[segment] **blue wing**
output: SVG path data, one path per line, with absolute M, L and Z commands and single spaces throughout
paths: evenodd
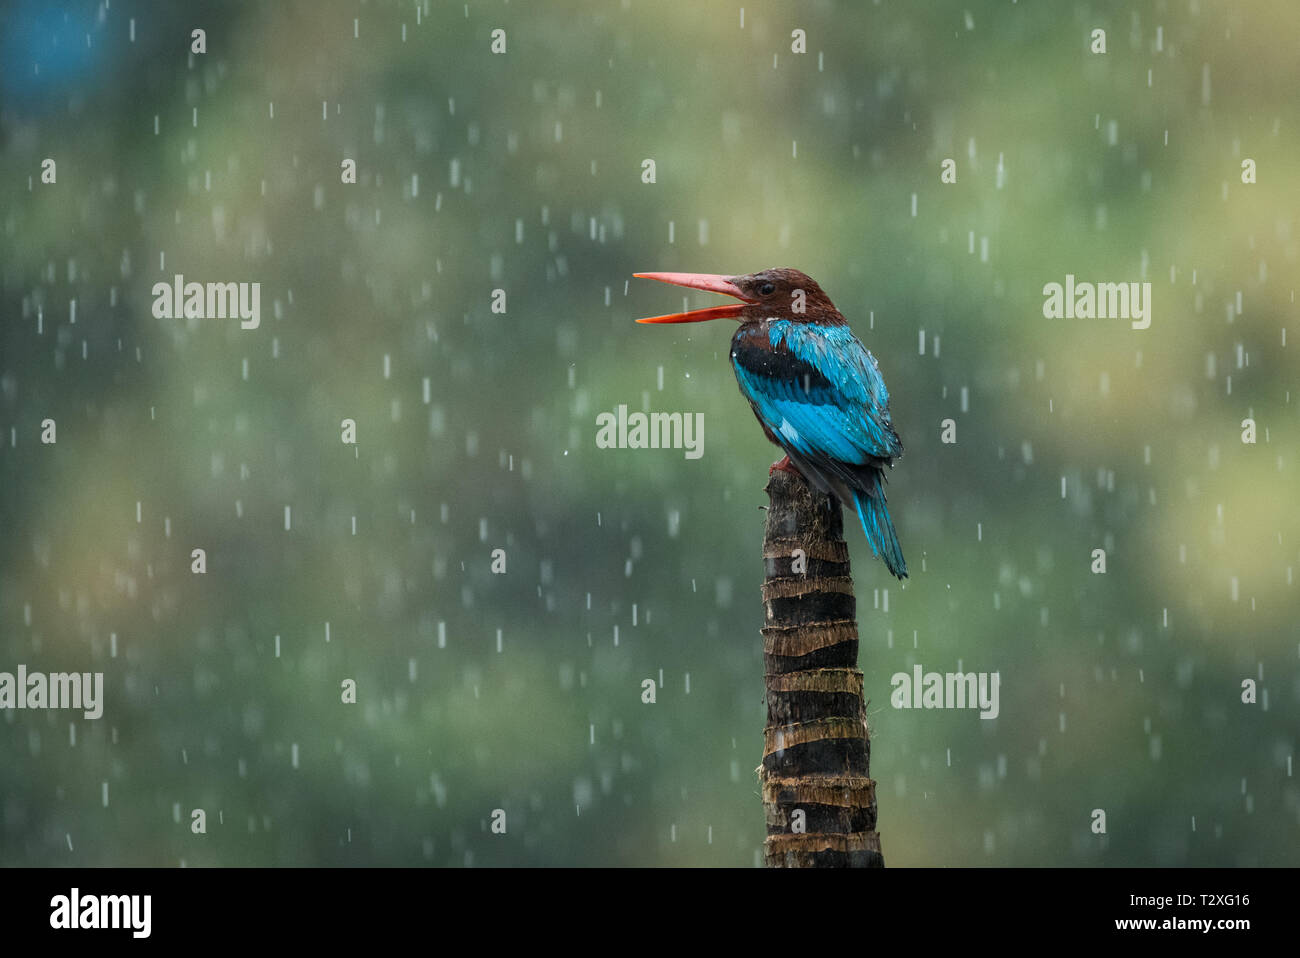
M 763 326 L 741 327 L 733 339 L 731 357 L 739 385 L 770 438 L 784 449 L 792 462 L 811 483 L 855 509 L 874 552 L 900 580 L 909 574 L 885 501 L 883 468 L 904 451 L 890 419 L 888 393 L 874 358 L 846 326 L 822 326 L 777 319 Z
M 761 422 L 784 448 L 817 465 L 874 466 L 886 464 L 902 453 L 902 445 L 892 425 L 888 408 L 889 396 L 875 360 L 847 326 L 821 326 L 778 320 L 761 327 L 740 330 L 733 342 L 731 359 L 741 388 Z M 847 481 L 856 470 L 833 469 Z

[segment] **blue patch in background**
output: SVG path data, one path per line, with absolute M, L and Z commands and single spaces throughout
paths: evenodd
M 0 18 L 0 88 L 4 88 L 7 107 L 46 109 L 61 103 L 67 95 L 94 75 L 103 58 L 102 45 L 106 39 L 100 4 L 60 3 L 49 0 L 18 0 Z

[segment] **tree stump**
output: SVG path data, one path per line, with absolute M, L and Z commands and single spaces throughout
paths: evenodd
M 863 676 L 857 665 L 859 644 L 848 550 L 843 537 L 841 504 L 834 498 L 811 490 L 801 478 L 779 469 L 771 474 L 766 490 L 770 499 L 763 545 L 765 580 L 762 590 L 766 622 L 763 630 L 767 716 L 763 761 L 759 770 L 767 827 L 764 856 L 768 867 L 883 867 L 874 785 L 869 776 L 869 739 L 863 695 Z

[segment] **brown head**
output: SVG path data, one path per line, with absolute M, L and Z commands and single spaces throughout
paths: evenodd
M 845 323 L 844 318 L 816 282 L 801 271 L 790 268 L 771 268 L 755 273 L 733 276 L 687 273 L 639 273 L 633 275 L 685 287 L 722 293 L 740 300 L 740 304 L 715 307 L 636 320 L 641 323 L 672 323 L 695 322 L 723 318 L 737 319 L 741 322 L 755 322 L 767 319 L 786 319 L 796 322 L 813 322 L 823 325 L 837 325 Z

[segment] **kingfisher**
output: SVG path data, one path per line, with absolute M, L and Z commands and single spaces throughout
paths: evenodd
M 638 323 L 681 323 L 733 318 L 741 323 L 731 342 L 730 358 L 739 386 L 769 440 L 783 449 L 785 456 L 770 468 L 802 476 L 810 485 L 856 511 L 873 552 L 899 580 L 907 577 L 906 563 L 886 505 L 884 472 L 904 450 L 890 417 L 888 392 L 876 360 L 852 332 L 846 320 L 814 280 L 795 268 L 773 268 L 745 275 L 662 272 L 636 273 L 636 277 L 729 295 L 741 303 L 639 319 Z

